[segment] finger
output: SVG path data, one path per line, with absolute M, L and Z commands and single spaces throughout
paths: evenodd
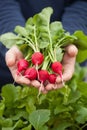
M 60 76 L 57 76 L 56 81 L 56 83 L 61 83 L 62 81 L 62 80 Z M 64 77 L 63 80 L 64 82 Z
M 21 76 L 21 72 L 18 76 L 17 73 L 17 71 L 16 66 L 13 66 L 9 68 L 10 71 L 13 77 L 14 81 L 15 82 L 20 84 L 24 84 L 29 85 L 30 84 L 30 80 L 26 78 L 22 75 Z
M 60 76 L 57 76 L 56 82 L 58 83 L 63 82 L 61 81 L 63 80 L 64 83 L 65 82 L 71 79 L 74 73 L 75 65 L 75 57 L 74 57 L 70 59 L 68 59 L 67 64 L 64 64 L 63 67 L 64 69 L 62 78 L 64 78 L 62 79 L 61 78 Z
M 19 49 L 15 46 L 14 46 L 6 52 L 6 54 L 5 58 L 7 66 L 9 66 L 9 67 L 14 65 L 16 63 L 17 59 L 19 59 L 23 57 L 23 56 Z
M 71 66 L 69 65 L 66 66 L 64 71 L 63 76 L 63 81 L 65 82 L 71 79 L 74 73 L 74 67 L 71 63 Z M 66 68 L 67 66 L 69 69 Z
M 58 84 L 57 83 L 55 84 L 49 84 L 45 87 L 46 91 L 49 91 L 61 88 L 63 87 L 63 84 L 62 83 Z
M 47 84 L 49 85 L 45 86 L 45 90 L 48 91 L 49 91 L 53 90 L 54 84 Z
M 75 65 L 76 57 L 69 57 L 69 55 L 66 55 L 65 58 L 65 60 L 68 60 L 66 61 L 64 61 L 63 64 L 64 69 L 63 74 L 63 80 L 66 81 L 70 80 L 72 77 L 74 73 Z
M 78 52 L 77 48 L 73 45 L 70 45 L 66 47 L 66 51 L 64 55 L 63 60 L 62 62 L 63 66 L 68 64 L 71 63 L 75 62 L 76 56 Z
M 30 84 L 30 80 L 21 75 L 21 76 L 16 75 L 14 79 L 16 83 L 22 84 L 23 85 L 24 84 L 29 86 Z
M 68 45 L 70 46 L 66 47 L 66 51 L 64 55 L 62 63 L 63 67 L 63 78 L 62 80 L 60 76 L 57 76 L 56 82 L 59 83 L 61 83 L 63 79 L 64 83 L 65 82 L 71 79 L 73 75 L 75 66 L 76 56 L 78 52 L 78 48 L 77 50 L 76 46 L 72 45 Z
M 39 88 L 41 84 L 40 83 L 40 82 L 36 80 L 32 80 L 31 83 L 31 85 L 37 88 Z
M 43 94 L 47 94 L 48 92 L 45 88 L 42 92 Z
M 59 89 L 63 87 L 64 87 L 64 83 L 63 85 L 62 82 L 58 84 L 56 83 L 53 87 L 54 90 Z
M 65 48 L 66 53 L 71 57 L 75 57 L 77 55 L 78 51 L 77 47 L 75 45 L 71 44 L 69 45 Z

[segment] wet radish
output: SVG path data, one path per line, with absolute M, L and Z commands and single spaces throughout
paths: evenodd
M 57 79 L 56 74 L 49 74 L 49 81 L 50 83 L 55 84 L 56 82 L 56 77 Z
M 62 76 L 62 72 L 63 68 L 62 64 L 59 62 L 55 62 L 51 64 L 53 65 L 51 67 L 53 71 L 54 72 L 60 75 L 60 78 Z
M 63 72 L 63 67 L 61 63 L 57 61 L 57 62 L 52 63 L 52 66 L 51 67 L 53 71 L 54 72 L 59 75 L 62 81 L 63 86 L 64 84 L 63 77 L 62 70 Z
M 49 78 L 49 74 L 47 70 L 39 70 L 38 73 L 39 77 L 38 78 L 40 79 L 38 79 L 41 83 L 41 85 L 39 89 L 39 94 L 38 94 L 39 96 L 41 92 L 44 88 L 43 89 L 44 85 L 43 85 Z
M 40 70 L 38 71 L 39 75 L 39 81 L 43 83 L 47 80 L 49 79 L 49 74 L 47 70 Z
M 25 73 L 24 74 L 25 77 L 31 80 L 35 80 L 37 77 L 37 72 L 35 68 L 33 67 L 26 69 Z
M 17 64 L 17 72 L 20 73 L 23 71 L 24 71 L 28 68 L 29 64 L 29 62 L 28 61 L 24 59 L 20 59 Z
M 42 53 L 40 52 L 36 52 L 32 54 L 31 60 L 34 65 L 35 65 L 37 72 L 37 77 L 39 78 L 38 70 L 38 66 L 42 64 L 44 60 L 44 57 Z
M 44 59 L 44 58 L 43 54 L 39 52 L 34 52 L 36 53 L 32 54 L 32 63 L 35 65 L 41 65 L 43 63 Z

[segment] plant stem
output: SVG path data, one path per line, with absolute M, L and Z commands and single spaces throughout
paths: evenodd
M 36 50 L 39 52 L 38 44 L 36 34 L 36 26 L 34 26 L 34 36 L 35 40 Z
M 48 20 L 47 27 L 49 38 L 49 43 L 50 41 L 49 48 L 50 48 L 49 51 L 49 55 L 52 61 L 55 61 L 53 60 L 54 58 L 54 54 L 52 46 L 52 41 L 50 31 L 50 29 L 49 24 L 50 26 L 49 22 Z
M 86 127 L 87 125 L 87 123 L 85 124 L 80 128 L 82 129 Z
M 36 52 L 36 48 L 35 48 L 33 43 L 32 43 L 28 40 L 25 38 L 23 39 L 28 43 L 30 44 L 28 44 L 34 51 L 35 52 Z
M 45 57 L 44 62 L 42 68 L 43 70 L 47 70 L 48 65 L 50 60 L 49 56 L 46 56 L 46 59 Z
M 70 91 L 70 90 L 67 85 L 64 85 L 65 89 L 64 100 L 64 102 L 62 103 L 67 104 L 68 98 Z

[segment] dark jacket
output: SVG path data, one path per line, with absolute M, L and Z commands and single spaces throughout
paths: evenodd
M 86 35 L 87 33 L 87 4 L 86 0 L 0 0 L 0 34 L 7 33 L 5 32 L 13 31 L 15 26 L 18 25 L 24 26 L 25 22 L 26 21 L 28 17 L 32 16 L 37 13 L 41 11 L 44 7 L 48 7 L 49 6 L 53 7 L 54 11 L 53 15 L 51 20 L 53 21 L 57 20 L 61 21 L 65 30 L 71 32 L 69 33 L 73 33 L 76 30 L 83 30 Z M 0 42 L 0 86 L 1 86 L 7 83 L 12 83 L 13 81 L 11 74 L 9 70 L 6 66 L 5 61 L 5 53 L 7 50 Z

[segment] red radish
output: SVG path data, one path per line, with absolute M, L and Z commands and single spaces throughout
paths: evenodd
M 35 65 L 41 65 L 44 59 L 44 58 L 43 54 L 39 52 L 34 52 L 36 53 L 32 54 L 32 63 Z
M 39 77 L 40 82 L 44 83 L 45 81 L 49 79 L 49 74 L 47 70 L 40 70 L 38 71 Z
M 54 72 L 60 75 L 62 82 L 63 85 L 65 85 L 63 80 L 63 76 L 62 73 L 63 67 L 61 63 L 59 62 L 54 62 L 54 64 L 53 62 L 51 67 Z
M 56 74 L 49 74 L 49 82 L 55 84 L 56 82 Z
M 28 61 L 24 59 L 20 59 L 17 64 L 18 72 L 19 73 L 27 69 L 29 65 L 29 62 Z
M 38 96 L 40 95 L 41 91 L 45 90 L 44 89 L 44 87 L 43 83 L 45 83 L 49 78 L 49 74 L 47 70 L 39 70 L 38 73 L 38 79 L 41 83 L 41 87 L 40 85 Z
M 35 68 L 33 67 L 29 68 L 28 67 L 24 73 L 24 76 L 31 80 L 35 80 L 37 77 L 37 72 Z
M 55 62 L 51 64 L 53 65 L 51 67 L 54 72 L 58 74 L 62 77 L 62 71 L 63 67 L 61 63 L 59 62 Z

